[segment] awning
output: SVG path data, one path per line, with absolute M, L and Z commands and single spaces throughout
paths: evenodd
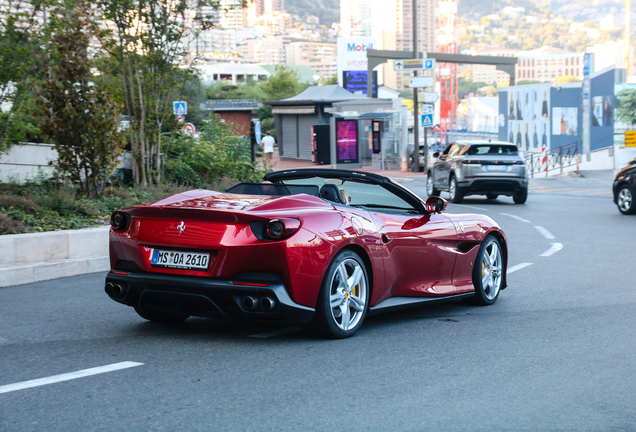
M 315 106 L 297 106 L 295 107 L 274 107 L 272 111 L 273 114 L 315 114 Z
M 397 111 L 393 112 L 378 112 L 366 113 L 359 116 L 358 115 L 358 119 L 384 119 L 390 116 L 390 115 L 398 113 Z

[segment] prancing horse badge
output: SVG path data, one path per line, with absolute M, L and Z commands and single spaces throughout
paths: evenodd
M 179 229 L 179 234 L 182 234 L 185 229 L 186 226 L 185 225 L 183 221 L 181 221 L 179 225 L 177 227 L 178 231 Z

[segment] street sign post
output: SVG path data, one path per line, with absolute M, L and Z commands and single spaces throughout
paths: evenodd
M 435 85 L 435 81 L 433 77 L 412 77 L 408 79 L 408 87 L 411 88 L 419 88 L 432 87 Z M 405 80 L 406 82 L 406 77 Z
M 433 115 L 431 114 L 425 114 L 421 115 L 421 123 L 422 127 L 426 128 L 427 127 L 432 127 L 433 125 Z
M 435 92 L 423 92 L 419 94 L 424 97 L 423 98 L 423 102 L 426 103 L 434 103 L 438 101 L 439 99 L 439 94 Z
M 196 131 L 196 129 L 194 125 L 190 123 L 186 123 L 183 127 L 182 130 L 183 134 L 187 136 L 194 136 Z
M 402 71 L 425 70 L 430 70 L 435 69 L 435 63 L 436 63 L 434 59 L 416 59 L 412 60 L 395 60 L 394 65 L 394 71 Z
M 176 116 L 176 119 L 178 123 L 183 123 L 185 120 L 185 116 L 180 114 Z
M 187 102 L 185 101 L 174 101 L 173 104 L 173 111 L 174 115 L 186 115 L 187 113 Z
M 421 106 L 420 113 L 423 114 L 433 114 L 434 110 L 434 106 L 431 104 L 422 104 Z

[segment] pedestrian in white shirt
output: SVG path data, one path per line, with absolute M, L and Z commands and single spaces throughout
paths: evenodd
M 264 153 L 265 160 L 272 160 L 274 149 L 275 139 L 271 136 L 271 132 L 268 130 L 260 143 L 261 149 Z

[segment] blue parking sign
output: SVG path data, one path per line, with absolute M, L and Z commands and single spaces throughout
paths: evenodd
M 174 115 L 186 115 L 187 113 L 187 102 L 185 101 L 174 101 L 173 103 L 173 107 Z

